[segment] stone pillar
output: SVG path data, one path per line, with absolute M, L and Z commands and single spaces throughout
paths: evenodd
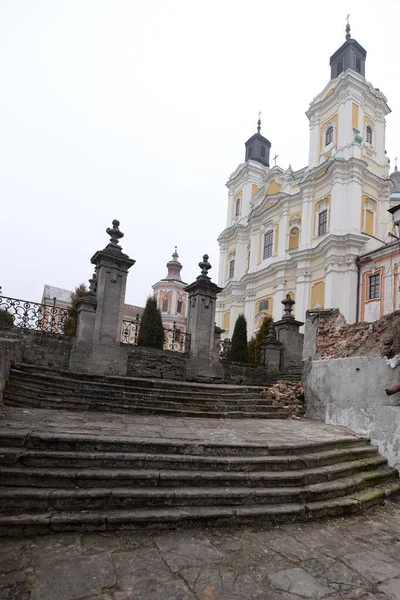
M 71 353 L 70 366 L 71 371 L 87 373 L 110 375 L 126 375 L 127 369 L 127 360 L 126 349 L 122 347 L 120 342 L 127 276 L 129 268 L 136 262 L 123 253 L 118 241 L 124 235 L 119 229 L 119 221 L 113 220 L 113 227 L 106 230 L 110 237 L 110 242 L 104 249 L 95 253 L 91 260 L 95 267 L 95 274 L 90 281 L 90 290 L 86 296 L 77 302 L 78 320 L 76 341 Z
M 289 370 L 294 367 L 302 367 L 303 355 L 303 342 L 304 336 L 299 332 L 299 328 L 305 323 L 295 320 L 292 312 L 292 308 L 295 303 L 291 298 L 289 293 L 282 302 L 284 306 L 284 315 L 282 319 L 275 324 L 277 340 L 282 343 L 281 366 L 281 371 L 284 372 Z
M 274 326 L 271 322 L 269 329 L 267 338 L 261 343 L 261 362 L 267 369 L 269 374 L 274 374 L 278 373 L 281 369 L 281 355 L 282 343 L 277 340 Z
M 215 316 L 217 295 L 222 289 L 212 282 L 208 274 L 211 265 L 208 261 L 209 256 L 205 254 L 199 265 L 201 273 L 192 284 L 188 285 L 184 289 L 188 294 L 188 309 L 187 330 L 191 336 L 190 359 L 187 366 L 187 375 L 189 379 L 208 381 L 223 380 L 223 370 L 215 356 L 216 350 Z

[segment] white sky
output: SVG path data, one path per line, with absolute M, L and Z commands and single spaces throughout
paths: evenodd
M 183 265 L 182 278 L 189 283 L 200 273 L 197 264 L 206 251 L 210 256 L 212 280 L 217 281 L 219 251 L 216 239 L 225 226 L 228 176 L 244 158 L 244 142 L 256 131 L 257 111 L 262 110 L 262 132 L 271 142 L 281 167 L 299 169 L 308 163 L 308 120 L 304 113 L 312 99 L 330 79 L 329 57 L 344 42 L 346 13 L 351 12 L 352 36 L 367 49 L 366 77 L 386 95 L 393 114 L 388 116 L 386 145 L 391 161 L 400 150 L 400 83 L 398 64 L 400 0 L 316 2 L 312 1 L 230 0 L 0 0 L 0 282 L 4 295 L 39 301 L 45 284 L 71 289 L 92 275 L 91 256 L 109 242 L 105 230 L 114 218 L 121 220 L 123 250 L 138 262 L 130 269 L 126 302 L 142 305 L 154 282 L 163 277 L 175 243 Z

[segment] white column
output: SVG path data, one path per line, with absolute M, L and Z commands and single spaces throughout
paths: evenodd
M 286 253 L 287 240 L 288 222 L 288 214 L 286 209 L 280 216 L 279 225 L 279 229 L 278 252 L 278 256 L 284 258 Z
M 307 271 L 299 274 L 296 279 L 295 306 L 294 304 L 295 314 L 295 318 L 300 321 L 305 321 L 306 312 L 309 308 L 310 282 L 310 275 Z
M 219 287 L 224 287 L 225 283 L 226 264 L 227 256 L 227 246 L 225 242 L 220 244 L 219 270 L 218 275 L 218 283 Z
M 301 227 L 300 244 L 299 248 L 300 250 L 308 248 L 311 246 L 312 235 L 313 231 L 313 206 L 311 194 L 303 197 L 302 210 L 302 218 Z
M 260 231 L 259 227 L 254 227 L 251 232 L 251 238 L 250 261 L 250 271 L 256 270 L 258 263 L 258 255 L 260 239 Z
M 247 292 L 245 299 L 245 307 L 244 312 L 247 323 L 247 334 L 249 340 L 253 334 L 254 329 L 255 307 L 255 292 Z
M 277 321 L 281 319 L 283 315 L 283 308 L 282 301 L 284 298 L 284 290 L 285 284 L 283 279 L 279 279 L 273 287 L 274 291 L 273 296 L 274 299 L 273 304 L 273 321 Z
M 310 123 L 309 160 L 309 168 L 311 169 L 319 164 L 319 150 L 320 146 L 319 133 L 319 119 L 317 115 L 311 116 Z

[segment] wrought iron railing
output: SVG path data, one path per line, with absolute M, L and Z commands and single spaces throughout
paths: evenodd
M 47 305 L 19 299 L 0 296 L 0 310 L 4 311 L 12 316 L 14 326 L 18 328 L 25 329 L 48 332 L 56 334 L 64 334 L 64 325 L 67 315 L 67 310 L 57 307 L 55 297 L 52 305 Z
M 171 351 L 185 353 L 190 351 L 190 342 L 191 338 L 190 334 L 177 327 L 175 321 L 172 328 L 164 327 L 164 349 Z M 121 338 L 121 342 L 126 344 L 137 345 L 138 338 L 140 327 L 140 317 L 138 314 L 133 322 L 124 320 L 122 323 Z

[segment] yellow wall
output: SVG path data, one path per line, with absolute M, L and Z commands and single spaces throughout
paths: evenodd
M 357 104 L 353 103 L 352 106 L 352 127 L 358 129 L 359 129 L 358 120 L 359 122 L 359 108 Z
M 374 235 L 374 226 L 376 206 L 376 201 L 370 198 L 365 194 L 362 196 L 361 217 L 361 231 L 369 235 Z M 372 205 L 373 210 L 371 211 L 369 207 Z
M 225 331 L 229 331 L 230 325 L 230 312 L 228 311 L 229 312 L 225 312 L 223 316 L 223 328 Z
M 269 184 L 269 186 L 267 191 L 268 192 L 266 193 L 270 195 L 279 193 L 281 190 L 281 185 L 274 180 Z
M 257 299 L 255 310 L 255 317 L 261 313 L 259 312 L 261 312 L 266 315 L 272 316 L 273 312 L 273 297 L 271 296 L 267 296 L 269 297 L 264 297 Z M 260 311 L 259 309 L 259 305 L 262 300 L 268 300 L 268 309 Z M 256 318 L 254 322 L 257 322 Z
M 310 309 L 314 309 L 317 304 L 321 307 L 324 307 L 324 303 L 325 283 L 323 282 L 319 282 L 315 284 L 314 284 L 311 289 L 311 296 Z
M 258 186 L 256 184 L 252 184 L 252 197 L 254 197 L 258 190 Z
M 275 226 L 274 235 L 274 254 L 278 254 L 279 235 L 279 224 L 278 222 Z
M 365 217 L 365 233 L 372 236 L 373 234 L 374 215 L 372 211 L 368 210 L 366 210 Z

